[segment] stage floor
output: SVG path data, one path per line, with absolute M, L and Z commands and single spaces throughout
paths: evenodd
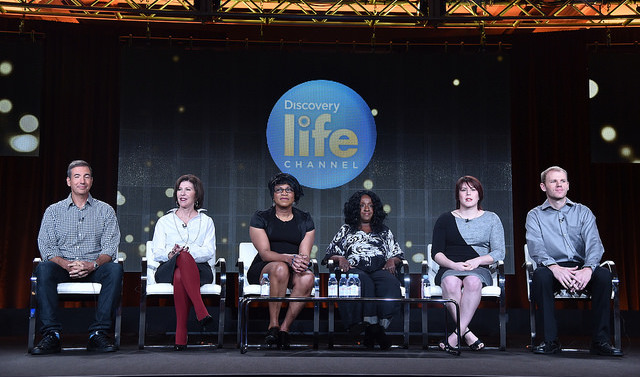
M 26 338 L 22 337 L 0 338 L 0 376 L 213 376 L 224 375 L 235 376 L 270 375 L 274 376 L 297 375 L 370 375 L 473 376 L 636 376 L 640 370 L 640 343 L 638 339 L 623 341 L 625 356 L 621 358 L 594 356 L 584 351 L 569 351 L 550 356 L 534 355 L 525 348 L 526 338 L 519 343 L 512 341 L 505 352 L 490 348 L 476 353 L 464 347 L 461 356 L 452 356 L 436 349 L 423 350 L 419 344 L 411 344 L 409 349 L 395 348 L 386 351 L 370 350 L 356 346 L 341 346 L 331 351 L 322 343 L 317 351 L 305 346 L 287 351 L 252 347 L 243 355 L 234 345 L 234 341 L 230 338 L 224 348 L 206 347 L 193 347 L 184 352 L 176 352 L 169 348 L 148 347 L 139 351 L 134 342 L 126 341 L 118 352 L 103 354 L 89 353 L 83 349 L 65 350 L 60 354 L 37 356 L 32 356 L 26 352 Z M 70 340 L 65 338 L 64 347 Z

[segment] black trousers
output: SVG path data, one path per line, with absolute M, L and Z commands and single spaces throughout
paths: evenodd
M 356 268 L 351 268 L 348 273 L 354 273 L 358 274 L 361 282 L 361 297 L 401 298 L 400 283 L 396 276 L 384 270 L 380 270 L 368 273 Z M 399 312 L 400 304 L 393 302 L 385 302 L 381 303 L 369 302 L 341 302 L 338 306 L 344 326 L 348 328 L 363 321 L 363 317 L 377 316 L 381 319 L 385 318 L 390 319 Z
M 562 287 L 559 281 L 555 279 L 552 272 L 548 267 L 538 266 L 533 275 L 532 282 L 532 296 L 537 306 L 536 316 L 542 320 L 545 341 L 549 342 L 558 339 L 558 333 L 557 322 L 555 316 L 554 293 L 559 291 Z M 592 302 L 593 319 L 592 340 L 595 342 L 610 342 L 610 304 L 612 285 L 612 279 L 610 271 L 607 268 L 597 267 L 593 272 L 590 282 L 587 285 L 585 290 L 591 294 Z M 577 264 L 563 263 L 558 263 L 564 267 L 569 267 L 574 266 Z

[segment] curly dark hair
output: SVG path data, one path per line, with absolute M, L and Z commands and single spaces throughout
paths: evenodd
M 286 173 L 278 173 L 269 181 L 268 186 L 270 193 L 271 197 L 273 198 L 275 191 L 275 186 L 284 184 L 288 184 L 292 188 L 294 192 L 294 202 L 297 203 L 302 196 L 304 196 L 303 190 L 297 179 L 293 175 Z
M 371 221 L 371 227 L 374 232 L 381 232 L 384 228 L 384 221 L 387 215 L 384 211 L 381 200 L 374 192 L 367 190 L 360 190 L 353 194 L 344 205 L 344 209 L 345 223 L 350 226 L 350 230 L 354 232 L 358 230 L 360 225 L 360 201 L 362 197 L 366 195 L 371 198 L 373 205 L 373 215 Z

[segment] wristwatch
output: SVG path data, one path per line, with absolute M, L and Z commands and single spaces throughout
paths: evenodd
M 100 265 L 96 262 L 94 260 L 93 268 L 94 266 L 94 270 L 97 270 Z

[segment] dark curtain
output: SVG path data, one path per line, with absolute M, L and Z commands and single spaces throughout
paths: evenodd
M 29 292 L 29 279 L 32 269 L 32 258 L 38 257 L 37 236 L 42 216 L 47 206 L 66 197 L 70 193 L 66 181 L 66 169 L 69 162 L 75 159 L 88 160 L 94 171 L 94 184 L 91 192 L 93 196 L 109 203 L 116 208 L 119 124 L 119 105 L 118 78 L 119 74 L 118 41 L 116 36 L 107 32 L 103 34 L 77 25 L 55 26 L 55 32 L 44 33 L 45 43 L 43 103 L 41 125 L 41 145 L 39 157 L 0 157 L 1 194 L 0 239 L 0 308 L 28 308 Z M 24 36 L 23 43 L 30 43 L 30 36 Z
M 542 202 L 544 197 L 539 187 L 539 173 L 549 165 L 559 165 L 568 170 L 571 184 L 570 199 L 588 205 L 597 216 L 600 233 L 606 249 L 605 258 L 617 262 L 621 281 L 621 309 L 640 310 L 638 249 L 640 241 L 636 233 L 640 225 L 634 210 L 640 203 L 640 198 L 634 191 L 640 184 L 640 164 L 593 164 L 590 160 L 588 101 L 587 43 L 606 40 L 604 31 L 589 31 L 531 34 L 501 37 L 500 41 L 512 44 L 512 103 L 495 106 L 511 106 L 514 222 L 516 274 L 507 278 L 508 308 L 528 308 L 523 268 L 524 222 L 528 210 Z M 42 127 L 40 157 L 0 157 L 1 194 L 0 239 L 0 308 L 24 308 L 28 306 L 31 260 L 38 255 L 36 239 L 42 214 L 48 205 L 69 195 L 65 180 L 66 165 L 73 159 L 86 159 L 93 165 L 95 178 L 92 194 L 116 207 L 119 122 L 119 34 L 111 25 L 64 25 L 43 23 L 46 41 Z M 633 41 L 640 37 L 640 30 L 614 31 L 613 40 Z M 135 295 L 135 289 L 125 287 L 125 302 L 136 302 L 126 297 Z M 288 39 L 295 39 L 292 31 Z

